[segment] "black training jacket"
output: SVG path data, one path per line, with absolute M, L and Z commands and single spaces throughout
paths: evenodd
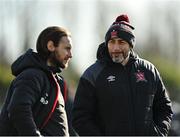
M 154 65 L 147 61 L 136 56 L 135 56 L 133 52 L 131 53 L 129 61 L 126 66 L 122 66 L 121 64 L 112 62 L 107 51 L 107 48 L 103 42 L 99 47 L 97 54 L 97 61 L 87 69 L 81 77 L 79 83 L 76 94 L 74 102 L 73 111 L 73 119 L 72 123 L 74 128 L 79 135 L 94 135 L 98 136 L 105 135 L 132 135 L 130 136 L 139 135 L 155 135 L 166 136 L 170 127 L 170 123 L 172 118 L 172 114 L 171 103 L 164 85 L 158 72 Z
M 69 135 L 68 131 L 68 127 L 67 120 L 64 103 L 64 100 L 61 92 L 65 93 L 64 92 L 64 83 L 62 77 L 61 78 L 57 72 L 60 72 L 60 69 L 50 68 L 46 65 L 46 62 L 41 59 L 38 54 L 34 52 L 30 49 L 23 55 L 18 58 L 12 65 L 12 73 L 15 77 L 10 86 L 0 115 L 0 135 L 21 135 L 25 136 L 27 135 L 34 136 L 34 135 L 38 136 L 42 135 L 57 136 L 67 136 Z

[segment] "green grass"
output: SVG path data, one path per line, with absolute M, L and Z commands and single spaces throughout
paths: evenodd
M 0 84 L 2 87 L 6 87 L 9 86 L 9 85 L 13 78 L 13 74 L 12 76 L 10 66 L 5 66 L 0 64 Z

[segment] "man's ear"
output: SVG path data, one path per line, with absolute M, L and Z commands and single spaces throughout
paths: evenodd
M 55 49 L 54 42 L 50 40 L 49 42 L 48 40 L 47 47 L 50 52 L 53 52 Z

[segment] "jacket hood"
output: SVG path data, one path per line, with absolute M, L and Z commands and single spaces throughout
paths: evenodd
M 30 49 L 28 50 L 16 60 L 15 61 L 12 65 L 11 68 L 12 73 L 15 77 L 16 76 L 24 70 L 28 68 L 37 68 L 42 70 L 47 71 L 49 70 L 47 64 L 46 66 L 46 62 L 39 57 L 41 56 L 37 55 L 39 54 L 32 51 L 34 50 Z
M 111 58 L 108 52 L 108 49 L 105 43 L 106 42 L 104 42 L 100 44 L 98 48 L 96 56 L 97 58 L 97 60 L 108 63 L 113 63 L 114 65 L 114 63 Z M 129 62 L 134 62 L 138 57 L 138 55 L 133 52 L 135 51 L 131 51 L 130 55 L 130 59 Z
M 109 62 L 111 59 L 108 52 L 107 45 L 106 47 L 105 42 L 104 42 L 100 44 L 98 48 L 96 56 L 97 58 L 97 60 L 101 60 L 102 62 L 102 60 L 107 61 Z

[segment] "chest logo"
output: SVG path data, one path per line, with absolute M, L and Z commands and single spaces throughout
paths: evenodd
M 136 78 L 136 82 L 138 82 L 142 81 L 147 82 L 146 78 L 145 77 L 144 72 L 139 72 L 135 73 Z
M 112 75 L 107 77 L 108 82 L 116 81 L 115 80 L 115 76 Z
M 45 96 L 41 97 L 40 102 L 45 105 L 49 104 L 48 103 L 48 101 L 47 97 L 48 99 L 48 94 L 46 92 Z

